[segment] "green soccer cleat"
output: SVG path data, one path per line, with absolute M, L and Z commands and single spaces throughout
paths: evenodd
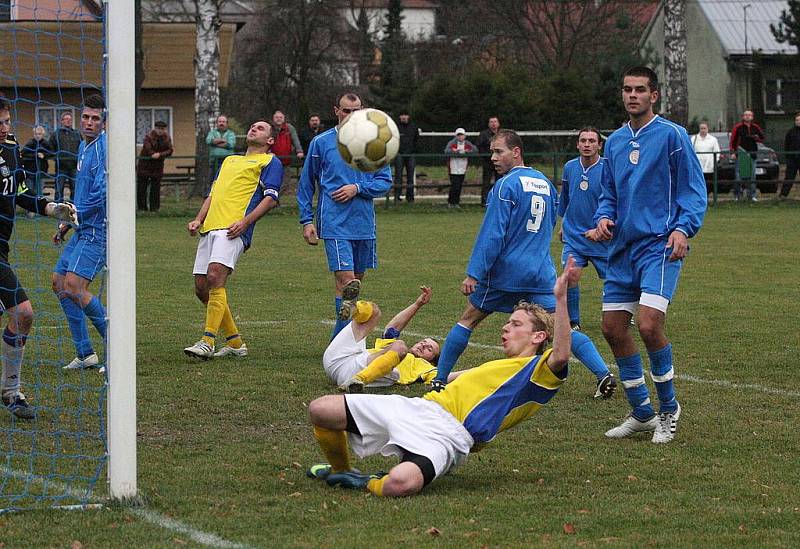
M 331 473 L 333 467 L 329 464 L 323 463 L 312 465 L 306 472 L 306 476 L 313 479 L 326 480 Z
M 379 479 L 386 476 L 387 472 L 380 472 L 373 474 L 363 474 L 356 470 L 353 470 L 345 472 L 337 473 L 332 473 L 327 476 L 326 481 L 329 486 L 349 489 L 362 490 L 366 490 L 369 481 L 373 479 Z

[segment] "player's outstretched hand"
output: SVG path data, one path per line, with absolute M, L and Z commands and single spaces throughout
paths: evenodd
M 607 218 L 603 218 L 598 221 L 598 223 L 595 234 L 599 241 L 609 240 L 613 238 L 613 233 L 612 229 L 616 226 L 613 220 Z
M 56 232 L 51 239 L 56 246 L 60 246 L 63 242 L 65 236 L 71 228 L 71 225 L 67 223 L 59 223 L 58 228 Z
M 686 235 L 680 231 L 675 230 L 670 235 L 666 247 L 668 248 L 672 248 L 672 252 L 669 258 L 669 261 L 674 261 L 682 259 L 685 257 L 688 251 L 688 239 Z
M 557 299 L 565 298 L 567 293 L 567 289 L 570 283 L 578 283 L 580 276 L 580 271 L 576 266 L 574 257 L 569 255 L 563 272 L 561 274 L 556 281 L 553 292 Z
M 478 281 L 470 276 L 467 276 L 462 283 L 461 288 L 461 293 L 466 296 L 471 295 L 475 290 L 477 286 Z
M 196 220 L 191 220 L 187 225 L 187 229 L 188 231 L 191 236 L 196 236 L 202 224 L 200 221 Z
M 417 298 L 416 303 L 419 307 L 428 304 L 430 301 L 432 290 L 430 287 L 422 285 L 424 286 L 420 286 L 421 293 L 419 297 Z
M 319 240 L 316 229 L 313 223 L 310 223 L 303 226 L 303 236 L 307 244 L 315 246 L 318 245 Z
M 45 215 L 76 225 L 78 224 L 78 218 L 77 211 L 74 205 L 70 203 L 50 202 L 45 206 Z

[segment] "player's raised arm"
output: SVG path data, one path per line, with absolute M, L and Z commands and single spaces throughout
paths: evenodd
M 556 374 L 560 373 L 568 363 L 571 346 L 571 331 L 567 303 L 567 289 L 570 282 L 577 282 L 581 272 L 576 268 L 574 258 L 570 256 L 563 272 L 557 279 L 553 290 L 556 298 L 556 309 L 553 314 L 554 318 L 553 349 L 547 363 L 550 370 Z
M 432 291 L 430 287 L 424 286 L 420 287 L 421 292 L 415 301 L 407 307 L 395 315 L 389 322 L 386 327 L 387 329 L 393 328 L 399 332 L 403 330 L 420 309 L 430 301 Z

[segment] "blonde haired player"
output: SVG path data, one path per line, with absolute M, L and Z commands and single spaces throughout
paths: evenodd
M 455 373 L 442 391 L 426 393 L 422 398 L 409 398 L 397 395 L 328 395 L 315 400 L 308 406 L 315 436 L 329 463 L 312 466 L 307 474 L 313 478 L 324 479 L 331 486 L 366 490 L 378 496 L 407 496 L 417 494 L 428 484 L 464 461 L 470 452 L 481 449 L 501 432 L 530 417 L 556 394 L 566 378 L 571 339 L 566 297 L 568 283 L 578 275 L 574 260 L 569 257 L 565 270 L 557 280 L 553 290 L 556 300 L 554 319 L 538 305 L 519 303 L 502 329 L 502 347 L 507 358 L 485 363 L 479 367 Z M 362 457 L 379 454 L 399 457 L 401 461 L 386 475 L 367 475 L 351 469 L 348 448 L 348 442 L 357 456 Z M 544 350 L 552 335 L 553 349 Z
M 278 205 L 278 198 L 283 176 L 283 167 L 278 158 L 268 152 L 274 142 L 274 130 L 266 120 L 252 123 L 247 134 L 247 150 L 245 156 L 235 155 L 226 157 L 209 194 L 195 218 L 186 226 L 191 235 L 201 234 L 193 270 L 196 295 L 206 306 L 205 328 L 202 338 L 184 350 L 185 354 L 206 360 L 218 356 L 247 356 L 247 349 L 239 333 L 228 304 L 225 285 L 239 258 L 250 247 L 255 223 L 264 215 Z M 226 337 L 226 344 L 215 354 L 215 340 L 221 328 Z

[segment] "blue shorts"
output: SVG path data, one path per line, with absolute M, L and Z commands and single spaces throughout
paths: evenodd
M 84 233 L 78 232 L 69 241 L 64 248 L 54 269 L 55 274 L 65 275 L 71 272 L 87 280 L 93 280 L 97 273 L 105 267 L 106 261 L 106 246 L 105 235 L 99 236 L 95 233 Z
M 571 255 L 574 259 L 577 267 L 585 268 L 591 262 L 601 280 L 605 280 L 607 274 L 608 264 L 608 257 L 584 256 L 573 249 L 566 241 L 563 246 L 561 261 L 562 268 L 566 265 L 567 258 Z
M 324 240 L 329 270 L 333 272 L 338 271 L 352 271 L 355 273 L 362 273 L 369 269 L 373 269 L 377 268 L 377 262 L 376 243 L 375 239 L 363 240 L 329 239 Z
M 603 303 L 638 303 L 642 294 L 651 294 L 671 301 L 677 287 L 683 260 L 668 261 L 673 249 L 666 247 L 667 238 L 642 242 L 637 242 L 621 250 L 611 252 L 609 256 L 607 276 L 604 283 L 603 296 Z
M 468 299 L 473 306 L 482 311 L 490 313 L 495 312 L 512 313 L 514 307 L 519 301 L 523 300 L 529 303 L 537 304 L 549 312 L 555 311 L 556 301 L 554 294 L 551 292 L 512 292 L 495 289 L 491 289 L 479 283 L 473 293 L 469 295 Z

